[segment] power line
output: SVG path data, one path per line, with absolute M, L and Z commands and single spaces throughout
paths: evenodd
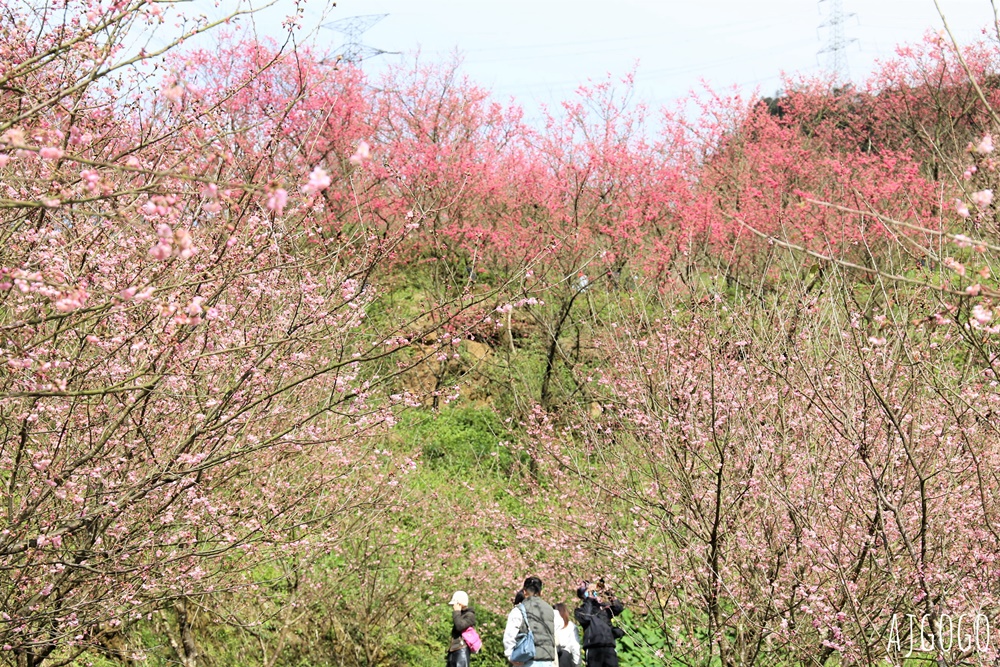
M 663 30 L 654 32 L 643 33 L 560 42 L 547 41 L 542 43 L 532 43 L 522 44 L 512 43 L 501 46 L 460 49 L 461 53 L 466 54 L 492 52 L 504 52 L 534 50 L 550 50 L 570 46 L 594 46 L 617 42 L 628 42 L 633 45 L 643 40 L 655 40 L 661 46 L 664 35 Z M 702 31 L 696 36 L 690 36 L 679 43 L 704 42 L 707 36 L 717 36 L 720 31 L 724 34 L 735 28 L 737 33 L 744 34 L 751 33 L 753 26 L 767 27 L 773 25 L 773 21 L 769 19 L 758 19 L 750 22 L 742 21 L 725 24 L 715 24 Z M 448 53 L 451 49 L 436 49 L 430 53 Z
M 635 84 L 639 85 L 653 81 L 657 81 L 727 65 L 737 61 L 744 63 L 752 62 L 778 54 L 791 47 L 804 47 L 813 42 L 810 37 L 784 44 L 774 45 L 760 51 L 733 55 L 709 61 L 700 62 L 694 61 L 670 67 L 650 69 L 637 68 L 634 73 Z M 492 92 L 503 94 L 531 94 L 536 91 L 570 91 L 588 83 L 587 79 L 571 79 L 502 85 L 494 88 Z M 780 74 L 776 73 L 767 79 L 780 78 Z

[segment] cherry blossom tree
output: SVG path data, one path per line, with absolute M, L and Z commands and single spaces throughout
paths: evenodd
M 372 158 L 361 137 L 315 151 L 310 137 L 324 137 L 313 87 L 337 81 L 332 95 L 359 96 L 350 76 L 324 67 L 306 51 L 230 39 L 212 57 L 205 51 L 158 57 L 214 24 L 197 18 L 162 50 L 128 53 L 125 37 L 166 20 L 159 5 L 136 1 L 107 9 L 85 2 L 41 9 L 8 5 L 11 18 L 30 39 L 4 42 L 0 169 L 4 181 L 0 292 L 2 363 L 0 418 L 4 517 L 0 531 L 2 587 L 0 646 L 22 666 L 69 660 L 87 648 L 106 650 L 130 624 L 167 609 L 177 630 L 175 651 L 182 664 L 196 665 L 199 650 L 190 637 L 193 608 L 204 595 L 254 587 L 262 564 L 327 551 L 356 527 L 343 517 L 388 504 L 396 488 L 386 482 L 404 471 L 372 439 L 393 423 L 393 408 L 416 399 L 388 390 L 409 362 L 397 363 L 398 353 L 426 332 L 412 325 L 368 327 L 365 314 L 378 298 L 375 276 L 411 229 L 376 230 L 360 207 L 350 207 L 351 225 L 326 195 L 344 163 L 361 170 Z M 293 126 L 295 140 L 276 141 Z

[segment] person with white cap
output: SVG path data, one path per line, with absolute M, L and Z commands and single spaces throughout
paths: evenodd
M 453 609 L 452 619 L 453 625 L 451 632 L 451 641 L 448 648 L 446 667 L 469 667 L 470 649 L 461 635 L 469 628 L 475 626 L 475 613 L 469 606 L 469 595 L 464 591 L 455 591 L 449 603 Z

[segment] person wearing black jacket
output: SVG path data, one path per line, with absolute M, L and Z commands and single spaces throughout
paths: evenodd
M 469 596 L 463 591 L 455 591 L 450 603 L 453 609 L 452 619 L 453 624 L 446 662 L 446 667 L 469 667 L 469 659 L 470 653 L 469 648 L 462 637 L 462 632 L 476 624 L 474 611 L 469 608 Z
M 612 597 L 608 602 L 599 600 L 595 584 L 584 581 L 577 591 L 577 595 L 582 601 L 580 606 L 575 610 L 574 615 L 578 623 L 583 629 L 583 648 L 586 654 L 586 667 L 618 667 L 619 663 L 616 648 L 616 640 L 621 634 L 621 630 L 612 626 L 612 619 L 623 612 L 624 606 L 620 601 Z

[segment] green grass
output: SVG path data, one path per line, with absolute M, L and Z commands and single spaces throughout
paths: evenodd
M 457 407 L 448 406 L 438 411 L 415 409 L 403 413 L 394 435 L 396 442 L 420 451 L 423 465 L 433 471 L 458 474 L 466 478 L 471 473 L 476 473 L 477 477 L 505 478 L 513 474 L 517 458 L 508 445 L 511 436 L 495 410 L 490 407 L 461 406 Z

